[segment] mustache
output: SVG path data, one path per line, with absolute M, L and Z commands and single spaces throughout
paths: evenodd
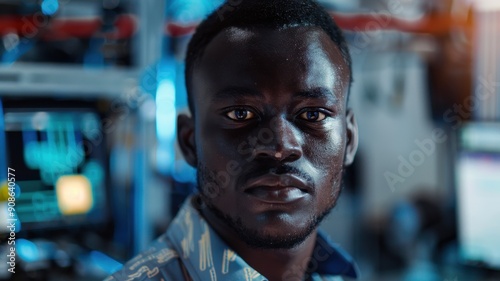
M 248 171 L 242 180 L 241 184 L 238 186 L 242 186 L 242 183 L 248 182 L 251 179 L 269 174 L 274 174 L 279 175 L 286 174 L 293 175 L 302 179 L 311 187 L 314 189 L 314 181 L 312 177 L 308 173 L 290 165 L 284 164 L 279 166 L 269 167 L 263 167 L 260 165 Z

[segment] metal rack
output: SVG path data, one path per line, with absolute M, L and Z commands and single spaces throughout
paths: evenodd
M 66 66 L 53 64 L 17 63 L 7 67 L 0 67 L 0 96 L 28 96 L 32 97 L 36 96 L 45 97 L 49 96 L 56 97 L 76 97 L 81 98 L 83 93 L 86 97 L 103 98 L 118 98 L 128 89 L 137 85 L 137 78 L 139 75 L 139 70 L 135 69 L 85 69 L 80 66 Z
M 36 98 L 48 98 L 78 100 L 87 99 L 115 101 L 128 101 L 130 95 L 143 95 L 153 99 L 150 94 L 154 95 L 154 90 L 146 89 L 150 86 L 143 83 L 156 83 L 156 65 L 162 54 L 162 45 L 164 33 L 165 9 L 165 1 L 138 1 L 120 0 L 125 3 L 135 20 L 140 23 L 130 37 L 132 67 L 117 67 L 117 66 L 93 68 L 79 64 L 70 64 L 19 62 L 0 65 L 0 100 L 23 98 L 29 99 Z M 146 118 L 140 114 L 140 108 L 132 108 L 128 116 L 119 116 L 124 118 L 122 123 L 129 122 L 128 127 L 127 136 L 135 139 L 128 149 L 129 157 L 134 164 L 134 176 L 131 176 L 130 191 L 133 196 L 133 201 L 129 219 L 131 224 L 131 244 L 127 246 L 134 254 L 145 248 L 153 238 L 153 227 L 149 215 L 151 206 L 147 201 L 151 196 L 149 188 L 153 172 L 147 165 L 151 162 L 151 140 L 154 135 L 154 120 Z M 66 3 L 65 8 L 70 8 L 71 12 L 90 5 L 101 5 L 106 1 L 100 0 L 74 0 Z M 0 3 L 16 3 L 16 1 L 0 0 Z M 67 17 L 69 12 L 65 11 L 62 15 Z M 71 14 L 74 18 L 78 20 L 78 15 Z M 84 11 L 94 11 L 89 8 Z M 132 121 L 124 117 L 131 117 Z M 91 15 L 96 17 L 101 15 Z

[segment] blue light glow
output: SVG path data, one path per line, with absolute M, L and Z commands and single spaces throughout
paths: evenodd
M 122 267 L 122 264 L 101 252 L 97 251 L 92 251 L 90 254 L 90 258 L 92 262 L 108 274 L 112 274 L 113 273 Z
M 197 22 L 201 20 L 208 14 L 224 2 L 221 0 L 213 0 L 209 1 L 205 0 L 174 0 L 172 1 L 168 1 L 167 12 L 168 10 L 168 16 L 175 21 L 185 23 Z
M 30 40 L 26 39 L 28 40 L 20 40 L 18 45 L 7 51 L 3 53 L 0 59 L 0 63 L 5 65 L 9 65 L 13 63 L 23 55 L 27 52 L 31 50 L 35 45 L 34 42 L 36 40 Z
M 159 85 L 156 96 L 156 116 L 157 120 L 156 125 L 159 140 L 169 140 L 175 138 L 175 122 L 176 118 L 175 97 L 175 87 L 173 81 L 167 80 L 162 80 Z
M 59 5 L 58 0 L 44 0 L 41 5 L 42 12 L 46 15 L 52 15 L 56 13 L 59 7 Z
M 176 111 L 175 102 L 176 100 L 175 85 L 173 80 L 168 78 L 160 81 L 156 95 L 156 129 L 158 138 L 157 161 L 157 166 L 161 173 L 165 173 L 169 172 L 173 164 L 175 154 L 173 149 L 175 141 L 176 127 Z
M 40 260 L 40 253 L 38 247 L 32 242 L 28 240 L 24 239 L 17 239 L 16 242 L 16 246 L 17 253 L 21 259 L 22 259 L 27 262 L 34 262 Z
M 72 120 L 62 117 L 58 117 L 51 120 L 47 114 L 43 112 L 39 112 L 33 118 L 33 124 L 24 124 L 24 126 L 30 129 L 23 131 L 24 151 L 24 160 L 27 166 L 32 169 L 39 169 L 42 180 L 45 184 L 49 185 L 54 184 L 60 174 L 68 174 L 75 173 L 78 166 L 83 162 L 85 154 L 81 143 L 76 143 L 75 137 L 75 129 Z M 47 123 L 42 126 L 47 137 L 46 141 L 37 141 L 35 132 L 31 128 L 42 124 Z M 46 163 L 54 163 L 51 165 L 46 165 Z M 45 119 L 48 121 L 40 122 Z
M 83 168 L 83 174 L 88 178 L 92 185 L 92 189 L 94 190 L 102 184 L 105 178 L 105 173 L 104 169 L 101 165 L 101 164 L 96 161 L 88 161 Z

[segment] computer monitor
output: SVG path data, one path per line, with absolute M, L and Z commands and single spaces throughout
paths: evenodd
M 458 136 L 458 153 L 455 173 L 456 177 L 458 220 L 458 231 L 461 257 L 468 262 L 500 270 L 500 123 L 485 123 L 468 123 L 460 129 Z
M 2 154 L 8 167 L 12 169 L 15 181 L 19 188 L 15 201 L 15 211 L 22 231 L 53 229 L 90 225 L 95 225 L 105 222 L 108 216 L 106 204 L 106 161 L 104 136 L 99 115 L 91 108 L 70 109 L 58 108 L 46 108 L 28 109 L 18 108 L 12 109 L 4 108 L 3 118 L 5 146 L 5 150 Z M 5 225 L 5 214 L 0 216 L 0 225 Z M 0 200 L 0 205 L 6 205 L 7 200 Z M 8 186 L 4 183 L 0 188 L 4 189 Z

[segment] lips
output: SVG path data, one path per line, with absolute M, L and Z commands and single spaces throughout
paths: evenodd
M 308 185 L 306 181 L 294 175 L 288 174 L 277 175 L 275 174 L 268 174 L 250 180 L 244 190 L 245 193 L 265 203 L 274 204 L 285 204 L 294 202 L 308 196 L 313 191 Z

